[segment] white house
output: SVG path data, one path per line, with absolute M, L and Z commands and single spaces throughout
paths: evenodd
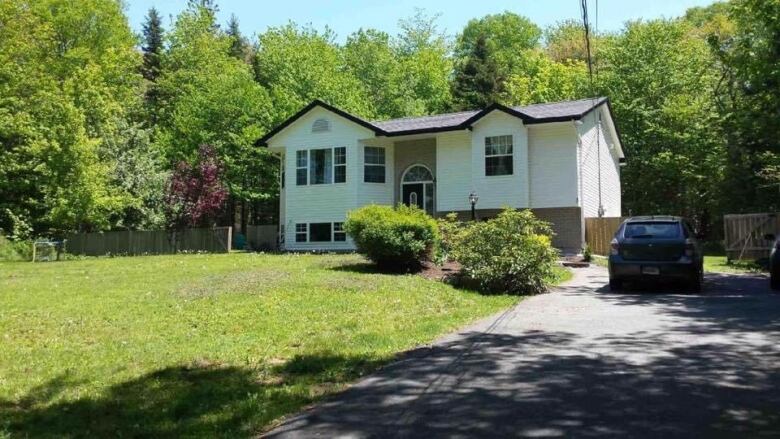
M 493 217 L 504 206 L 530 209 L 539 217 L 552 223 L 556 234 L 553 244 L 565 251 L 580 251 L 584 242 L 584 218 L 600 216 L 621 216 L 620 164 L 625 158 L 607 97 L 533 105 L 511 108 L 496 104 L 482 110 L 372 122 L 366 121 L 320 101 L 313 102 L 259 140 L 258 144 L 278 153 L 282 163 L 282 187 L 280 201 L 280 245 L 283 250 L 352 250 L 354 245 L 341 227 L 349 211 L 370 203 L 392 205 L 399 203 L 416 204 L 432 215 L 443 215 L 453 211 L 466 220 L 471 216 L 470 193 L 477 196 L 476 213 L 479 218 Z

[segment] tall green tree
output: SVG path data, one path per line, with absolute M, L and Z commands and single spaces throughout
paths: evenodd
M 545 51 L 551 60 L 558 62 L 577 61 L 588 62 L 587 49 L 585 41 L 585 31 L 582 22 L 577 20 L 570 19 L 558 22 L 545 28 L 543 33 L 544 37 L 544 45 Z M 591 35 L 591 52 L 594 56 L 597 52 L 597 48 L 600 37 L 597 35 Z
M 3 97 L 0 104 L 2 151 L 0 189 L 0 226 L 10 235 L 57 233 L 77 229 L 97 229 L 111 227 L 122 218 L 124 210 L 134 203 L 133 195 L 122 190 L 114 162 L 109 159 L 113 145 L 123 142 L 123 125 L 137 109 L 140 96 L 140 57 L 135 48 L 136 41 L 118 2 L 108 0 L 86 0 L 76 5 L 66 0 L 43 0 L 32 3 L 15 0 L 0 4 L 0 27 L 4 44 L 0 45 L 0 63 L 5 71 L 0 82 Z
M 142 27 L 142 35 L 143 43 L 142 47 L 143 57 L 143 75 L 146 80 L 154 82 L 160 74 L 161 66 L 161 56 L 163 49 L 164 39 L 164 31 L 161 18 L 157 10 L 153 6 L 148 12 Z
M 475 51 L 475 47 L 483 37 L 488 50 L 495 62 L 500 75 L 505 78 L 512 72 L 524 65 L 522 55 L 527 51 L 539 47 L 543 31 L 527 17 L 508 11 L 502 13 L 489 15 L 469 21 L 456 41 L 454 52 L 455 58 L 462 59 L 469 57 Z
M 437 22 L 439 15 L 429 15 L 423 10 L 417 9 L 413 16 L 399 21 L 400 32 L 397 38 L 396 50 L 399 55 L 404 83 L 409 85 L 414 100 L 410 102 L 412 108 L 409 114 L 430 114 L 446 111 L 451 105 L 452 100 L 450 82 L 453 65 L 450 55 L 451 45 L 445 35 L 439 30 Z
M 697 10 L 689 19 L 702 21 L 704 26 L 709 32 L 709 40 L 719 62 L 719 87 L 714 95 L 723 120 L 728 148 L 727 174 L 722 186 L 724 210 L 734 212 L 780 210 L 780 166 L 780 127 L 777 122 L 780 118 L 780 0 L 735 0 L 725 5 L 717 4 L 705 9 Z M 733 28 L 723 24 L 724 15 L 733 23 Z
M 370 99 L 372 113 L 379 119 L 385 119 L 418 114 L 417 98 L 413 95 L 412 87 L 404 81 L 402 65 L 399 55 L 393 46 L 393 41 L 387 33 L 372 29 L 360 30 L 348 36 L 343 51 L 343 57 L 346 68 L 363 86 L 365 95 Z
M 720 185 L 723 178 L 724 150 L 719 116 L 711 99 L 718 81 L 718 75 L 712 67 L 714 60 L 705 42 L 688 22 L 679 19 L 630 22 L 620 34 L 604 43 L 601 53 L 603 61 L 597 87 L 611 98 L 628 160 L 622 171 L 624 210 L 635 214 L 675 214 L 687 216 L 705 225 L 713 215 L 713 206 L 717 204 Z
M 231 15 L 226 31 L 226 35 L 230 38 L 231 42 L 229 53 L 232 56 L 247 63 L 251 64 L 254 56 L 251 44 L 249 42 L 242 34 L 240 30 L 238 19 L 235 15 Z
M 143 63 L 142 72 L 143 76 L 146 81 L 145 102 L 145 113 L 149 122 L 155 124 L 159 105 L 159 93 L 156 82 L 161 72 L 161 58 L 164 47 L 164 31 L 161 18 L 158 12 L 155 8 L 151 8 L 148 12 L 142 28 L 142 43 Z
M 524 53 L 525 68 L 512 73 L 504 82 L 501 100 L 508 105 L 521 105 L 579 99 L 594 95 L 589 83 L 587 65 L 582 61 L 568 60 L 559 62 L 549 58 L 543 51 L 537 49 Z
M 168 48 L 163 58 L 163 73 L 158 82 L 164 99 L 162 115 L 156 131 L 156 142 L 164 153 L 169 164 L 182 161 L 195 162 L 200 145 L 211 144 L 224 168 L 224 181 L 230 193 L 230 202 L 225 221 L 232 221 L 234 206 L 260 201 L 275 197 L 276 192 L 278 161 L 265 150 L 254 146 L 254 141 L 270 128 L 272 103 L 265 89 L 254 80 L 251 66 L 229 54 L 233 40 L 218 28 L 213 9 L 195 2 L 178 16 L 168 38 Z
M 471 53 L 456 66 L 453 82 L 453 104 L 455 108 L 460 110 L 484 108 L 492 103 L 499 101 L 502 92 L 503 80 L 500 76 L 498 69 L 488 47 L 486 35 L 478 36 Z
M 320 32 L 310 27 L 302 27 L 291 23 L 281 27 L 272 28 L 259 36 L 259 44 L 255 61 L 255 72 L 258 82 L 269 90 L 273 106 L 272 125 L 279 124 L 313 100 L 320 99 L 354 114 L 372 119 L 375 115 L 369 100 L 359 80 L 344 67 L 342 50 L 335 44 L 335 36 L 330 29 Z

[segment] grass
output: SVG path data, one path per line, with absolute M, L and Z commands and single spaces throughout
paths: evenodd
M 762 265 L 753 261 L 734 261 L 728 262 L 726 256 L 704 256 L 704 268 L 705 272 L 722 273 L 753 273 L 765 271 Z
M 764 271 L 761 265 L 751 261 L 747 262 L 733 261 L 729 264 L 725 256 L 704 256 L 704 271 L 712 273 L 752 273 Z M 603 257 L 594 256 L 592 262 L 597 265 L 604 267 L 607 267 L 607 258 Z
M 14 262 L 0 264 L 0 437 L 15 435 L 35 437 L 199 436 L 238 437 L 254 436 L 283 416 L 343 388 L 350 382 L 393 359 L 397 353 L 431 341 L 438 336 L 514 304 L 518 298 L 504 295 L 482 295 L 416 276 L 378 274 L 358 255 L 287 255 L 231 254 L 101 258 L 37 264 Z
M 555 266 L 553 269 L 553 275 L 551 279 L 547 279 L 550 284 L 558 284 L 569 281 L 573 278 L 573 272 L 567 268 L 559 266 Z

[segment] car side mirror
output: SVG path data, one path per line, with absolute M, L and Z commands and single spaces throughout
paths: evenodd
M 771 241 L 775 241 L 776 237 L 776 235 L 774 234 L 765 234 L 764 237 L 765 240 Z

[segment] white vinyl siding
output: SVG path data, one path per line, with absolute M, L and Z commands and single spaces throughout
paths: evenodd
M 471 137 L 471 170 L 472 190 L 476 192 L 479 197 L 476 209 L 497 209 L 507 206 L 518 208 L 528 207 L 528 163 L 527 130 L 522 121 L 518 118 L 499 111 L 493 111 L 477 122 L 474 126 Z M 486 137 L 511 136 L 512 140 L 512 160 L 513 174 L 507 175 L 486 176 L 485 171 L 485 153 Z M 459 195 L 465 199 L 469 193 Z
M 343 222 L 348 212 L 358 207 L 358 186 L 362 184 L 362 171 L 357 171 L 362 164 L 359 160 L 359 151 L 362 147 L 362 139 L 374 139 L 374 133 L 355 123 L 322 108 L 314 108 L 271 139 L 269 147 L 273 149 L 285 149 L 284 164 L 286 168 L 286 181 L 283 200 L 285 206 L 280 206 L 280 210 L 284 211 L 284 221 L 286 234 L 284 250 L 307 250 L 311 249 L 332 250 L 354 250 L 354 243 L 348 237 L 345 241 L 320 243 L 304 242 L 296 242 L 296 223 L 328 223 Z M 341 184 L 296 185 L 297 152 L 315 149 L 344 147 L 345 156 L 344 171 L 346 182 Z M 330 131 L 311 133 L 312 125 L 316 119 L 328 119 L 330 123 Z
M 538 125 L 529 128 L 530 196 L 530 205 L 534 208 L 557 207 L 570 207 L 579 205 L 577 189 L 578 185 L 577 152 L 577 138 L 573 123 L 569 122 Z
M 597 112 L 593 112 L 583 120 L 583 124 L 579 127 L 581 139 L 581 170 L 581 194 L 584 217 L 597 217 L 599 202 L 599 163 L 601 167 L 601 202 L 604 208 L 604 217 L 617 217 L 622 215 L 621 202 L 620 169 L 617 149 L 606 120 L 607 114 L 602 115 L 603 120 L 601 129 L 597 129 Z M 597 132 L 599 136 L 597 143 Z
M 469 131 L 451 132 L 438 134 L 436 142 L 436 166 L 437 172 L 436 179 L 437 191 L 436 198 L 437 210 L 444 213 L 454 211 L 464 211 L 470 209 L 470 205 L 468 201 L 468 196 L 473 187 L 472 183 L 471 138 Z

